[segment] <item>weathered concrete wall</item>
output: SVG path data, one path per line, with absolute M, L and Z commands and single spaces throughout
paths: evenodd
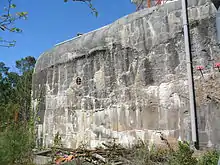
M 186 140 L 190 140 L 190 129 L 188 92 L 186 73 L 186 67 L 181 15 L 181 2 L 177 1 L 158 8 L 152 8 L 140 11 L 124 17 L 107 26 L 58 45 L 51 50 L 41 55 L 37 62 L 33 78 L 33 104 L 41 119 L 38 123 L 38 144 L 46 146 L 51 145 L 57 131 L 61 134 L 63 144 L 67 147 L 78 147 L 82 141 L 93 147 L 104 141 L 115 138 L 120 143 L 128 144 L 140 138 L 144 140 L 153 140 L 157 136 L 156 131 L 160 130 L 167 135 Z M 217 88 L 212 87 L 219 80 L 214 81 L 208 77 L 214 73 L 213 67 L 208 67 L 215 61 L 220 60 L 219 47 L 216 43 L 215 14 L 216 10 L 209 0 L 189 0 L 189 7 L 190 23 L 192 38 L 192 46 L 194 66 L 199 65 L 207 66 L 205 72 L 205 81 L 201 77 L 199 73 L 195 71 L 196 85 L 200 92 L 197 96 L 198 103 L 200 142 L 204 145 L 211 145 L 220 143 L 220 111 L 218 102 L 214 96 Z M 82 78 L 82 85 L 76 85 L 76 77 Z M 213 91 L 210 95 L 211 99 L 205 96 L 211 91 Z

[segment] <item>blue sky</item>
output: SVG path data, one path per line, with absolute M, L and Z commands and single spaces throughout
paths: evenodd
M 75 37 L 77 33 L 85 33 L 111 23 L 121 17 L 129 14 L 135 11 L 135 6 L 131 4 L 130 0 L 93 0 L 94 7 L 98 10 L 99 16 L 96 18 L 85 4 L 77 2 L 72 2 L 64 3 L 63 0 L 14 0 L 14 2 L 17 6 L 17 10 L 22 11 L 28 11 L 28 20 L 21 20 L 15 24 L 24 31 L 20 34 L 10 33 L 4 33 L 0 32 L 0 36 L 5 39 L 12 40 L 16 40 L 17 42 L 16 46 L 12 48 L 8 48 L 0 47 L 0 61 L 5 63 L 13 69 L 15 61 L 23 57 L 28 56 L 33 56 L 37 58 L 41 53 L 46 51 L 51 48 L 56 44 L 71 38 Z M 3 6 L 3 2 L 0 6 L 2 11 Z

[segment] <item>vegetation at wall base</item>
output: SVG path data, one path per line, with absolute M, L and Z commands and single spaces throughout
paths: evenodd
M 139 140 L 136 144 L 129 147 L 125 147 L 121 145 L 114 142 L 102 143 L 102 147 L 99 147 L 93 150 L 84 148 L 87 145 L 83 145 L 76 149 L 72 149 L 62 148 L 62 146 L 58 147 L 53 147 L 52 153 L 47 153 L 45 156 L 53 157 L 52 162 L 57 164 L 76 165 L 95 165 L 93 164 L 102 165 L 116 165 L 114 164 L 121 165 L 217 165 L 218 160 L 220 155 L 216 150 L 212 150 L 204 152 L 198 151 L 194 151 L 187 142 L 177 142 L 175 149 L 165 145 L 161 146 L 149 146 L 149 144 Z M 199 155 L 194 153 L 201 152 Z M 57 139 L 57 136 L 54 137 Z

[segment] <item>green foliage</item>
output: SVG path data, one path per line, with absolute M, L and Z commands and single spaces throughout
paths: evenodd
M 6 113 L 1 113 L 0 118 L 1 119 L 0 124 L 3 122 L 7 122 L 7 120 L 11 120 L 12 119 L 15 112 L 14 108 L 11 108 L 13 104 L 13 106 L 20 107 L 16 110 L 19 112 L 19 118 L 23 120 L 25 123 L 30 116 L 31 100 L 32 75 L 33 70 L 36 62 L 35 58 L 33 57 L 27 56 L 29 57 L 23 58 L 20 60 L 16 61 L 16 66 L 19 71 L 19 73 L 13 72 L 9 72 L 9 68 L 5 66 L 5 64 L 0 62 L 0 107 L 1 111 Z
M 60 135 L 59 132 L 57 132 L 54 138 L 54 146 L 57 147 L 61 147 L 62 145 L 62 140 Z
M 220 157 L 220 153 L 218 151 L 214 150 L 213 151 L 209 151 L 204 154 L 199 160 L 199 163 L 197 164 L 202 165 L 217 165 L 218 161 Z
M 23 58 L 20 60 L 16 61 L 16 68 L 19 69 L 20 72 L 23 73 L 30 71 L 33 71 L 36 61 L 36 60 L 35 58 L 31 56 L 26 56 L 28 57 Z
M 1 164 L 27 164 L 31 157 L 30 154 L 33 147 L 34 141 L 34 124 L 33 113 L 31 109 L 31 96 L 32 76 L 33 70 L 36 60 L 32 57 L 29 56 L 18 61 L 16 61 L 16 66 L 20 73 L 10 72 L 9 68 L 5 66 L 5 64 L 0 61 L 0 112 L 1 110 L 0 117 L 0 160 Z
M 139 141 L 137 145 L 133 146 L 133 150 L 134 150 L 133 154 L 130 156 L 133 157 L 132 164 L 136 164 L 135 163 L 138 165 L 147 165 L 145 164 L 151 165 L 152 163 L 151 159 L 150 158 L 150 153 L 148 149 L 148 145 L 143 142 Z
M 162 148 L 163 147 L 159 148 L 153 148 L 150 152 L 150 159 L 154 162 L 166 162 L 168 161 L 168 157 L 170 153 L 170 150 L 166 148 Z
M 197 163 L 197 159 L 194 157 L 193 156 L 194 151 L 191 149 L 189 143 L 185 142 L 180 142 L 178 143 L 179 149 L 177 151 L 173 151 L 169 157 L 169 164 L 172 165 L 196 165 Z
M 31 163 L 31 150 L 33 147 L 33 141 L 30 140 L 29 135 L 28 129 L 25 128 L 25 127 L 18 125 L 10 125 L 4 132 L 0 132 L 0 160 L 1 164 L 9 165 L 18 164 L 28 164 L 30 161 Z
M 0 15 L 0 31 L 6 32 L 5 31 L 17 33 L 23 32 L 21 31 L 23 30 L 17 27 L 16 27 L 14 23 L 18 20 L 23 19 L 27 19 L 27 12 L 14 12 L 14 8 L 15 10 L 17 6 L 11 2 L 13 1 L 11 0 L 7 0 L 7 4 L 4 8 L 4 9 Z M 12 40 L 13 41 L 4 40 L 4 39 L 0 37 L 0 46 L 6 47 L 10 47 L 15 46 L 16 41 Z

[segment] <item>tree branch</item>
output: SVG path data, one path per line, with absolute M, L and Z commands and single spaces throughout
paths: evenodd
M 98 12 L 97 11 L 93 6 L 91 2 L 93 0 L 73 0 L 71 1 L 78 2 L 82 2 L 86 4 L 92 11 L 93 15 L 94 13 L 96 17 L 98 16 Z M 68 2 L 68 0 L 64 0 L 64 2 Z
M 6 31 L 11 32 L 18 33 L 22 32 L 22 30 L 14 26 L 14 22 L 18 20 L 23 18 L 26 19 L 27 17 L 27 12 L 18 12 L 14 14 L 11 14 L 11 9 L 16 8 L 16 5 L 11 2 L 14 0 L 7 0 L 7 7 L 5 7 L 3 12 L 0 16 L 0 30 L 2 31 Z M 10 47 L 15 46 L 16 41 L 8 41 L 1 38 L 0 39 L 0 47 Z

